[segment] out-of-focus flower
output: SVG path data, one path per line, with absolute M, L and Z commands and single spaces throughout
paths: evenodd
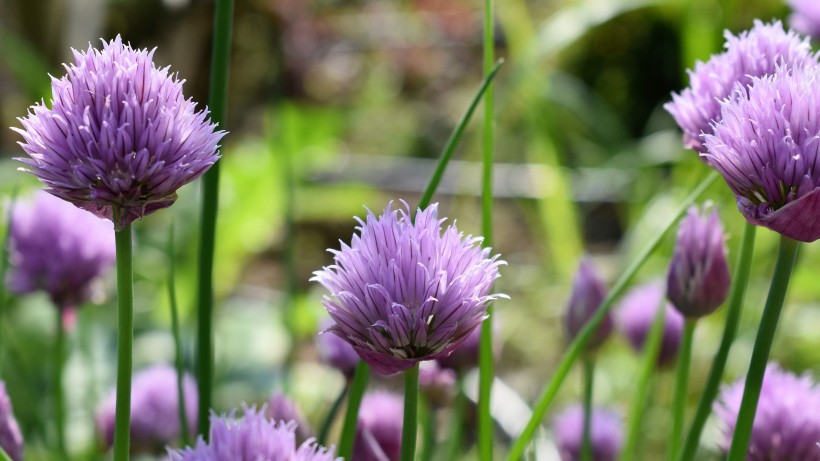
M 590 258 L 585 255 L 581 260 L 578 270 L 573 280 L 572 291 L 565 317 L 565 326 L 570 338 L 574 338 L 598 310 L 606 297 L 606 287 L 604 282 L 598 274 Z M 607 313 L 590 340 L 587 345 L 587 350 L 593 350 L 601 346 L 610 335 L 614 327 L 611 313 Z
M 701 216 L 696 207 L 692 207 L 681 223 L 678 233 L 676 246 L 669 269 L 667 281 L 667 296 L 680 313 L 689 318 L 698 318 L 714 312 L 726 299 L 730 286 L 730 276 L 723 227 L 716 211 L 712 211 L 708 216 Z
M 12 410 L 11 402 L 6 390 L 4 381 L 0 381 L 0 447 L 8 454 L 12 461 L 22 461 L 24 447 L 22 434 L 19 427 Z
M 616 312 L 616 324 L 636 351 L 642 350 L 659 308 L 665 309 L 663 332 L 658 359 L 658 366 L 664 366 L 671 363 L 676 357 L 684 325 L 684 318 L 677 310 L 672 308 L 664 297 L 665 292 L 663 284 L 658 282 L 652 282 L 647 284 L 633 288 L 621 301 Z
M 48 293 L 55 306 L 65 311 L 70 311 L 91 299 L 93 291 L 93 282 L 111 268 L 115 260 L 114 232 L 111 223 L 43 192 L 38 192 L 32 203 L 16 203 L 13 208 L 10 232 L 10 260 L 12 268 L 9 278 L 9 288 L 19 294 L 42 290 Z
M 397 395 L 386 391 L 376 391 L 367 394 L 363 397 L 359 411 L 356 437 L 352 459 L 358 461 L 398 461 L 401 456 L 401 445 L 403 421 L 403 398 Z
M 328 449 L 318 445 L 311 439 L 297 447 L 295 434 L 296 424 L 292 422 L 287 423 L 266 418 L 264 409 L 258 410 L 254 407 L 243 406 L 244 417 L 237 419 L 233 411 L 230 415 L 220 417 L 213 413 L 210 418 L 210 442 L 206 443 L 200 436 L 194 448 L 187 448 L 177 451 L 169 449 L 170 461 L 342 461 L 342 458 L 334 457 L 332 447 Z
M 473 368 L 478 366 L 479 359 L 481 328 L 477 328 L 458 346 L 454 349 L 450 355 L 437 358 L 436 360 L 439 365 L 445 368 L 451 369 L 461 374 Z M 499 316 L 497 311 L 493 315 L 493 356 L 497 359 L 501 352 L 502 341 L 496 339 L 500 331 L 501 318 Z
M 817 444 L 820 438 L 820 391 L 814 379 L 807 374 L 799 376 L 782 370 L 777 364 L 770 363 L 766 369 L 752 430 L 750 445 L 746 457 L 746 461 L 820 461 L 820 448 Z M 715 406 L 715 412 L 723 424 L 724 439 L 722 443 L 722 449 L 728 451 L 734 432 L 745 386 L 745 379 L 741 379 L 731 385 L 724 388 Z
M 347 379 L 351 379 L 360 360 L 359 356 L 355 349 L 345 340 L 335 334 L 323 332 L 333 325 L 332 320 L 322 324 L 322 331 L 316 336 L 315 340 L 319 356 L 322 362 L 340 371 Z
M 787 0 L 788 5 L 793 9 L 793 13 L 789 17 L 789 23 L 790 27 L 801 33 L 808 35 L 816 39 L 820 39 L 820 4 L 814 0 Z
M 291 421 L 295 422 L 297 426 L 295 430 L 296 439 L 297 443 L 302 443 L 310 438 L 314 435 L 310 426 L 300 412 L 295 402 L 280 392 L 276 390 L 269 400 L 267 409 L 268 415 L 271 419 L 287 422 Z
M 820 99 L 817 83 L 820 78 L 820 67 L 814 66 L 781 71 L 771 76 L 753 79 L 749 88 L 738 88 L 731 98 L 722 103 L 721 122 L 714 125 L 714 135 L 705 135 L 709 161 L 722 175 L 736 196 L 738 209 L 750 223 L 765 227 L 795 240 L 809 242 L 820 238 L 820 169 L 816 166 L 820 158 L 818 151 L 820 124 L 816 112 Z
M 734 37 L 729 31 L 725 32 L 725 52 L 712 56 L 706 63 L 696 62 L 694 72 L 690 71 L 690 87 L 685 89 L 681 93 L 672 95 L 673 101 L 663 106 L 674 118 L 683 131 L 684 146 L 706 154 L 702 133 L 712 134 L 711 124 L 713 120 L 721 120 L 721 110 L 719 101 L 729 96 L 737 83 L 745 87 L 751 83 L 751 78 L 755 76 L 763 76 L 774 73 L 779 63 L 788 67 L 802 65 L 809 62 L 816 63 L 816 58 L 812 53 L 808 40 L 800 37 L 792 31 L 786 32 L 779 20 L 767 25 L 758 20 L 752 29 Z
M 23 129 L 13 128 L 25 138 L 21 145 L 30 157 L 20 159 L 47 187 L 47 192 L 114 222 L 115 228 L 120 229 L 134 220 L 172 204 L 176 198 L 176 190 L 204 173 L 218 158 L 218 142 L 225 132 L 217 131 L 207 118 L 207 111 L 196 111 L 195 103 L 183 97 L 182 82 L 166 68 L 157 68 L 153 62 L 153 51 L 133 49 L 118 37 L 109 42 L 104 42 L 102 51 L 90 47 L 86 52 L 74 51 L 74 63 L 65 66 L 68 75 L 52 79 L 52 98 L 51 109 L 42 103 L 33 106 L 26 117 L 19 119 Z
M 154 453 L 161 452 L 165 446 L 177 440 L 181 433 L 176 369 L 166 365 L 156 365 L 137 372 L 132 382 L 131 405 L 131 421 L 130 434 L 132 451 Z M 112 390 L 96 413 L 97 428 L 108 448 L 112 445 L 114 437 L 116 398 L 116 392 Z M 188 426 L 192 436 L 196 433 L 198 409 L 198 390 L 193 377 L 186 373 L 183 377 L 183 391 Z
M 350 246 L 343 244 L 340 251 L 333 251 L 335 263 L 316 272 L 312 280 L 318 281 L 332 293 L 325 297 L 323 303 L 335 323 L 328 331 L 348 341 L 365 361 L 380 373 L 390 374 L 405 370 L 418 362 L 448 355 L 478 327 L 486 316 L 487 304 L 505 295 L 489 293 L 502 263 L 497 256 L 490 257 L 490 249 L 480 247 L 481 238 L 465 237 L 452 225 L 441 231 L 443 220 L 437 217 L 437 204 L 418 211 L 414 220 L 407 205 L 401 210 L 392 210 L 392 202 L 379 218 L 370 211 L 365 221 L 359 220 L 359 235 L 354 235 Z
M 454 370 L 440 367 L 436 361 L 430 361 L 420 363 L 419 378 L 419 384 L 420 390 L 432 407 L 442 407 L 447 405 L 452 399 L 456 391 L 456 373 Z
M 592 459 L 596 461 L 612 461 L 616 460 L 621 450 L 623 437 L 621 423 L 621 418 L 617 413 L 605 409 L 593 408 L 591 413 L 590 430 L 590 445 L 592 452 Z M 553 430 L 562 461 L 580 461 L 583 441 L 584 414 L 583 409 L 579 404 L 568 408 L 554 419 Z

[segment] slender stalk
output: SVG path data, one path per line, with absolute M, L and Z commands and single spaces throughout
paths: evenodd
M 358 419 L 358 413 L 362 398 L 367 386 L 370 373 L 370 369 L 368 365 L 360 360 L 349 387 L 348 402 L 341 437 L 339 444 L 339 457 L 347 460 L 351 459 L 355 438 Z
M 642 433 L 641 429 L 644 418 L 644 414 L 651 397 L 650 386 L 655 369 L 656 371 L 662 341 L 666 311 L 664 298 L 657 311 L 651 328 L 645 343 L 634 395 L 629 413 L 627 436 L 620 458 L 621 461 L 630 461 L 635 459 L 639 439 Z
M 10 457 L 4 450 L 1 445 L 0 448 L 0 461 L 12 461 Z
M 118 461 L 125 461 L 129 460 L 130 444 L 130 412 L 131 390 L 133 330 L 133 296 L 132 239 L 131 225 L 127 224 L 120 230 L 115 232 L 116 261 L 117 271 L 118 324 L 117 337 L 117 365 L 116 408 L 114 442 L 114 459 Z M 117 222 L 117 210 L 115 210 L 115 222 Z
M 341 392 L 334 401 L 323 422 L 319 432 L 317 440 L 320 445 L 326 445 L 327 437 L 331 426 L 337 415 L 342 403 L 347 395 L 349 387 L 346 383 Z
M 180 422 L 181 440 L 183 446 L 190 446 L 190 436 L 191 434 L 188 422 L 185 397 L 183 387 L 184 370 L 183 363 L 183 355 L 176 294 L 175 287 L 175 257 L 174 226 L 173 221 L 169 227 L 168 244 L 167 252 L 168 256 L 168 278 L 167 282 L 168 290 L 168 296 L 171 313 L 172 333 L 175 349 L 175 364 L 177 376 L 177 386 L 178 406 Z
M 771 347 L 795 262 L 799 247 L 799 242 L 781 235 L 780 248 L 765 307 L 758 331 L 745 384 L 743 396 L 727 461 L 743 461 L 746 457 L 760 392 Z
M 404 408 L 402 434 L 401 461 L 415 461 L 416 440 L 417 426 L 417 418 L 419 402 L 419 366 L 418 361 L 414 366 L 408 369 L 404 373 L 404 388 L 405 392 L 404 401 Z
M 67 457 L 67 453 L 65 441 L 65 401 L 63 387 L 63 378 L 66 349 L 66 334 L 63 321 L 63 310 L 55 305 L 56 319 L 56 333 L 54 347 L 54 375 L 53 379 L 54 405 L 54 413 L 56 432 L 57 447 L 60 457 L 64 459 Z
M 591 426 L 594 377 L 595 361 L 593 356 L 588 356 L 583 359 L 584 365 L 584 381 L 583 410 L 584 414 L 581 457 L 581 461 L 592 461 L 593 457 L 591 441 Z
M 672 424 L 667 453 L 667 460 L 671 461 L 675 460 L 680 450 L 683 437 L 686 398 L 687 392 L 693 340 L 697 319 L 686 319 L 683 334 L 680 345 L 677 364 L 672 416 Z
M 423 409 L 423 418 L 422 429 L 423 431 L 420 458 L 421 461 L 431 461 L 435 450 L 437 427 L 437 409 L 430 403 L 428 399 L 421 399 L 421 405 Z
M 199 249 L 198 293 L 197 378 L 199 388 L 198 403 L 198 429 L 205 439 L 209 439 L 209 413 L 212 397 L 213 363 L 212 329 L 213 301 L 213 269 L 218 199 L 220 161 L 218 161 L 204 174 L 203 185 L 203 195 Z M 209 97 L 211 119 L 221 128 L 225 129 L 227 102 L 227 95 L 234 0 L 217 0 L 215 13 Z
M 735 275 L 728 304 L 723 336 L 718 350 L 712 363 L 711 370 L 704 388 L 694 417 L 687 435 L 681 452 L 678 461 L 692 461 L 696 453 L 703 428 L 712 408 L 712 404 L 717 395 L 720 383 L 732 344 L 736 335 L 741 314 L 744 297 L 748 283 L 754 247 L 755 233 L 757 227 L 747 222 L 745 226 L 740 249 L 735 267 Z
M 0 247 L 0 314 L 6 308 L 6 284 L 5 282 L 8 265 L 9 238 L 12 226 L 13 209 L 17 193 L 17 186 L 12 190 L 11 197 L 6 214 L 6 225 L 2 235 L 2 247 Z
M 659 232 L 650 240 L 637 257 L 626 269 L 617 281 L 600 307 L 570 344 L 566 352 L 556 368 L 553 376 L 548 383 L 533 409 L 533 412 L 525 428 L 513 445 L 507 460 L 515 461 L 521 458 L 564 381 L 572 366 L 585 348 L 600 323 L 611 308 L 614 302 L 623 292 L 632 278 L 649 256 L 657 247 L 663 237 L 701 193 L 717 179 L 719 173 L 712 171 L 682 202 L 675 214 Z
M 450 434 L 445 452 L 448 456 L 443 459 L 452 460 L 459 459 L 460 449 L 461 451 L 463 417 L 467 402 L 467 398 L 463 390 L 463 376 L 459 374 L 457 378 L 456 386 L 457 392 L 452 407 L 450 419 L 450 426 L 451 424 Z

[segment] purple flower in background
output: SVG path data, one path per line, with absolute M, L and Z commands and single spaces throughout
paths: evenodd
M 194 103 L 182 95 L 182 82 L 166 68 L 157 68 L 153 62 L 153 51 L 133 49 L 118 37 L 109 42 L 104 42 L 102 51 L 90 47 L 86 52 L 74 51 L 74 63 L 65 65 L 67 76 L 52 79 L 52 101 L 50 109 L 43 103 L 34 105 L 25 118 L 20 118 L 23 129 L 13 128 L 25 139 L 20 144 L 30 157 L 20 159 L 47 187 L 47 192 L 114 222 L 115 228 L 120 229 L 134 220 L 172 204 L 176 198 L 176 190 L 204 173 L 218 158 L 218 142 L 225 132 L 217 131 L 207 118 L 207 111 L 197 111 Z
M 724 53 L 713 55 L 708 62 L 696 62 L 694 72 L 690 71 L 690 87 L 685 89 L 681 93 L 672 95 L 673 101 L 663 106 L 672 115 L 684 133 L 684 146 L 702 153 L 708 152 L 703 142 L 702 133 L 712 134 L 711 124 L 713 120 L 720 120 L 721 110 L 719 101 L 729 96 L 737 83 L 745 87 L 751 83 L 751 78 L 763 76 L 774 73 L 777 65 L 782 64 L 789 67 L 816 62 L 816 57 L 812 53 L 808 40 L 800 37 L 792 31 L 785 31 L 779 20 L 766 25 L 757 19 L 753 28 L 734 37 L 728 30 L 724 35 L 726 40 Z
M 471 334 L 486 317 L 487 304 L 505 295 L 489 294 L 502 261 L 490 256 L 490 249 L 480 247 L 481 238 L 465 237 L 452 225 L 441 231 L 443 220 L 437 217 L 437 204 L 417 212 L 414 223 L 407 205 L 401 210 L 392 210 L 392 202 L 379 218 L 369 211 L 366 221 L 359 220 L 359 235 L 354 235 L 350 246 L 343 244 L 340 251 L 331 250 L 335 263 L 316 272 L 314 278 L 332 292 L 330 296 L 325 296 L 323 303 L 335 323 L 328 330 L 349 342 L 369 365 L 382 374 L 391 374 L 407 369 L 419 361 L 446 356 Z
M 181 433 L 180 424 L 176 369 L 166 365 L 156 365 L 136 373 L 133 380 L 131 398 L 131 451 L 155 453 L 162 450 L 166 445 L 177 440 Z M 112 391 L 106 398 L 96 414 L 97 427 L 107 447 L 112 445 L 114 437 L 116 393 Z M 183 393 L 185 401 L 187 421 L 192 437 L 196 433 L 198 392 L 194 378 L 186 373 L 183 377 Z
M 114 232 L 111 223 L 75 207 L 44 192 L 38 192 L 35 196 L 33 203 L 16 203 L 13 208 L 10 235 L 10 261 L 12 268 L 8 282 L 10 289 L 19 294 L 27 293 L 42 289 L 47 292 L 55 305 L 65 311 L 70 311 L 91 299 L 93 282 L 111 268 L 115 260 Z
M 588 322 L 600 307 L 606 297 L 606 287 L 604 282 L 597 272 L 589 256 L 584 256 L 581 260 L 578 270 L 573 280 L 572 291 L 567 309 L 564 323 L 570 338 L 574 338 Z M 587 346 L 588 350 L 597 349 L 609 337 L 614 327 L 611 313 L 607 313 L 602 321 L 595 331 Z
M 335 334 L 323 332 L 321 332 L 316 336 L 315 340 L 319 356 L 322 362 L 340 371 L 347 379 L 351 379 L 360 360 L 359 356 L 355 349 L 346 341 Z M 322 324 L 322 330 L 326 330 L 333 325 L 332 320 Z
M 169 450 L 170 461 L 342 461 L 333 455 L 333 448 L 328 449 L 320 446 L 311 439 L 297 447 L 295 434 L 296 424 L 292 422 L 287 423 L 266 418 L 264 409 L 258 410 L 254 407 L 243 406 L 244 417 L 237 419 L 233 412 L 228 416 L 219 417 L 215 414 L 211 415 L 210 443 L 206 443 L 200 436 L 194 448 L 187 448 L 177 451 Z
M 22 435 L 17 422 L 13 414 L 11 402 L 6 390 L 4 381 L 0 381 L 0 447 L 8 454 L 12 461 L 22 461 L 24 444 Z
M 816 39 L 820 39 L 820 4 L 815 0 L 787 0 L 788 5 L 793 9 L 793 13 L 789 17 L 789 26 L 799 32 L 808 35 Z
M 451 401 L 456 391 L 456 373 L 454 370 L 440 367 L 436 361 L 428 361 L 420 363 L 419 376 L 419 383 L 420 391 L 430 405 L 434 407 L 444 407 Z
M 403 419 L 403 400 L 401 396 L 385 391 L 375 391 L 367 394 L 363 397 L 359 412 L 357 430 L 352 459 L 358 461 L 399 461 L 401 454 L 401 446 Z
M 691 207 L 687 215 L 682 221 L 679 228 L 675 250 L 669 269 L 667 281 L 667 296 L 680 313 L 689 318 L 698 318 L 714 312 L 725 300 L 728 294 L 730 285 L 730 276 L 726 253 L 723 227 L 716 211 L 712 211 L 708 216 L 702 216 L 695 207 Z
M 435 360 L 443 367 L 452 369 L 461 372 L 465 371 L 478 365 L 481 329 L 477 328 L 460 344 L 454 349 L 450 355 L 440 357 Z M 498 324 L 495 322 L 494 327 Z
M 292 421 L 296 423 L 295 435 L 298 443 L 302 443 L 310 438 L 314 435 L 310 426 L 306 421 L 297 407 L 296 403 L 279 391 L 275 391 L 269 400 L 267 410 L 268 417 L 274 420 L 286 422 Z
M 592 451 L 592 459 L 596 461 L 615 461 L 620 453 L 623 437 L 620 416 L 610 410 L 593 408 L 591 413 L 590 432 L 590 444 Z M 580 461 L 583 438 L 583 428 L 584 418 L 583 409 L 579 404 L 569 408 L 555 418 L 553 424 L 553 430 L 562 461 Z
M 684 318 L 679 312 L 671 307 L 664 297 L 665 292 L 663 284 L 658 282 L 652 282 L 632 289 L 621 301 L 616 312 L 616 324 L 636 351 L 641 351 L 647 338 L 656 314 L 659 308 L 665 309 L 663 333 L 658 359 L 658 366 L 664 366 L 670 364 L 676 357 L 684 325 Z
M 795 240 L 809 242 L 820 238 L 820 174 L 818 148 L 820 144 L 820 124 L 816 112 L 820 99 L 818 87 L 820 67 L 814 66 L 782 71 L 770 76 L 754 80 L 750 88 L 738 88 L 731 98 L 722 103 L 722 121 L 714 125 L 714 135 L 705 136 L 709 161 L 722 175 L 736 196 L 738 208 L 750 223 L 763 226 Z
M 771 363 L 766 369 L 752 431 L 750 445 L 746 457 L 746 461 L 820 461 L 820 448 L 817 444 L 820 439 L 820 391 L 814 379 L 807 374 L 799 376 L 782 370 L 778 365 Z M 723 423 L 724 440 L 721 449 L 728 451 L 734 431 L 745 385 L 745 379 L 741 379 L 733 384 L 724 388 L 715 407 L 716 414 Z

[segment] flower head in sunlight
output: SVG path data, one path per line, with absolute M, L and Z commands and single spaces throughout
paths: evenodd
M 385 391 L 375 391 L 365 395 L 362 400 L 358 418 L 357 430 L 352 459 L 359 461 L 399 461 L 401 454 L 401 446 L 404 404 L 401 396 Z
M 176 198 L 176 190 L 204 173 L 218 158 L 218 142 L 225 132 L 217 131 L 207 118 L 207 111 L 196 111 L 196 105 L 182 94 L 182 82 L 166 68 L 157 68 L 153 62 L 153 51 L 133 49 L 118 36 L 98 50 L 90 46 L 86 52 L 74 51 L 74 63 L 64 66 L 68 74 L 60 78 L 52 78 L 52 107 L 42 103 L 32 106 L 27 116 L 19 119 L 23 129 L 13 128 L 25 139 L 20 144 L 30 157 L 19 159 L 28 166 L 26 170 L 38 177 L 46 186 L 49 193 L 112 221 L 118 230 L 136 219 L 172 204 Z
M 566 329 L 570 337 L 574 338 L 588 322 L 600 307 L 606 297 L 606 285 L 596 270 L 590 258 L 585 256 L 581 260 L 578 270 L 573 280 L 572 291 L 564 321 Z M 593 335 L 587 346 L 588 349 L 594 349 L 600 346 L 610 335 L 614 327 L 611 313 L 607 313 Z
M 725 52 L 713 56 L 706 62 L 696 62 L 694 71 L 689 72 L 690 86 L 680 93 L 672 95 L 673 101 L 663 106 L 674 118 L 684 133 L 684 146 L 704 154 L 707 150 L 701 133 L 712 134 L 711 122 L 721 118 L 720 101 L 730 95 L 738 83 L 744 87 L 751 83 L 751 78 L 764 76 L 774 72 L 778 64 L 790 67 L 816 61 L 808 41 L 791 31 L 785 31 L 779 20 L 766 25 L 757 19 L 752 29 L 735 36 L 725 31 Z
M 448 355 L 478 327 L 485 318 L 488 303 L 504 295 L 490 293 L 493 283 L 498 277 L 498 266 L 504 263 L 496 256 L 490 257 L 490 248 L 480 248 L 481 239 L 461 234 L 454 225 L 441 229 L 444 220 L 437 217 L 437 204 L 418 211 L 413 221 L 408 207 L 393 211 L 391 203 L 380 217 L 369 212 L 365 221 L 359 220 L 359 235 L 354 235 L 350 245 L 343 244 L 340 251 L 331 250 L 334 255 L 334 264 L 316 272 L 314 278 L 332 292 L 322 302 L 335 323 L 328 331 L 348 341 L 365 361 L 379 373 L 390 374 L 407 369 L 422 360 L 429 360 Z
M 671 307 L 664 297 L 665 292 L 663 284 L 658 282 L 650 282 L 650 283 L 636 287 L 626 294 L 619 304 L 615 312 L 617 328 L 624 334 L 636 351 L 642 351 L 659 308 L 665 309 L 663 331 L 658 360 L 658 366 L 666 366 L 673 362 L 677 354 L 684 326 L 684 318 L 677 310 Z
M 621 449 L 623 437 L 621 424 L 621 416 L 609 410 L 597 408 L 593 408 L 590 423 L 590 446 L 592 450 L 592 459 L 599 461 L 616 461 Z M 584 414 L 580 404 L 569 408 L 555 418 L 553 424 L 553 430 L 562 461 L 581 461 L 581 455 L 583 440 Z
M 22 461 L 24 445 L 22 434 L 12 410 L 11 402 L 6 390 L 5 383 L 0 380 L 0 447 L 8 454 L 12 461 Z
M 753 84 L 747 88 L 738 88 L 732 97 L 723 102 L 721 121 L 714 125 L 714 134 L 705 136 L 709 161 L 722 175 L 735 194 L 739 210 L 750 223 L 768 228 L 794 240 L 810 242 L 820 238 L 820 122 L 817 109 L 820 105 L 820 66 L 785 69 L 773 75 L 752 80 Z
M 789 17 L 789 26 L 799 32 L 808 35 L 816 39 L 820 39 L 820 4 L 815 0 L 787 0 L 786 3 L 793 9 L 793 13 Z

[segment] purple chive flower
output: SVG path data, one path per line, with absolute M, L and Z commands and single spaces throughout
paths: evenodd
M 570 338 L 574 338 L 586 324 L 600 307 L 606 297 L 606 285 L 597 272 L 590 258 L 586 256 L 581 259 L 578 270 L 573 280 L 572 291 L 565 317 L 565 326 Z M 587 345 L 587 350 L 593 350 L 601 346 L 610 335 L 614 327 L 611 313 L 607 313 Z
M 163 450 L 166 445 L 177 440 L 181 433 L 180 424 L 176 369 L 166 365 L 156 365 L 136 373 L 132 383 L 131 406 L 131 451 L 154 453 Z M 116 393 L 112 391 L 106 398 L 96 414 L 97 429 L 107 447 L 112 446 L 114 437 Z M 186 373 L 183 377 L 183 392 L 188 426 L 192 436 L 196 434 L 198 391 L 193 377 Z
M 793 13 L 789 17 L 789 26 L 799 32 L 808 35 L 816 39 L 820 39 L 820 5 L 814 0 L 787 0 L 788 5 L 793 9 Z
M 713 55 L 708 62 L 696 62 L 694 72 L 690 71 L 690 87 L 685 89 L 679 94 L 672 94 L 673 101 L 663 106 L 674 118 L 683 131 L 684 147 L 696 150 L 702 154 L 708 152 L 703 142 L 702 133 L 712 134 L 712 120 L 720 120 L 721 110 L 719 101 L 729 96 L 737 84 L 744 86 L 750 85 L 752 77 L 773 74 L 778 63 L 790 67 L 818 60 L 812 53 L 808 40 L 799 36 L 792 31 L 785 31 L 779 20 L 766 25 L 757 19 L 752 29 L 734 37 L 728 30 L 724 34 L 726 40 L 724 53 Z
M 714 125 L 714 135 L 705 136 L 709 161 L 722 175 L 736 196 L 739 210 L 750 223 L 766 227 L 787 237 L 804 242 L 810 242 L 820 238 L 820 174 L 818 148 L 820 144 L 820 122 L 815 111 L 820 103 L 820 93 L 817 86 L 820 70 L 818 66 L 779 71 L 771 76 L 753 79 L 750 88 L 740 88 L 728 99 L 722 102 L 722 121 Z
M 329 333 L 323 331 L 316 335 L 315 340 L 320 360 L 324 363 L 340 371 L 347 379 L 351 379 L 360 360 L 359 356 L 355 349 L 345 340 L 335 334 Z M 331 320 L 322 324 L 322 330 L 326 330 L 334 324 Z
M 318 445 L 311 439 L 297 446 L 295 432 L 297 423 L 272 420 L 265 417 L 265 408 L 258 410 L 254 407 L 243 406 L 244 417 L 237 419 L 233 411 L 229 416 L 218 417 L 215 413 L 211 415 L 210 443 L 206 443 L 200 436 L 194 448 L 186 448 L 182 450 L 169 450 L 170 461 L 342 461 L 342 459 L 334 457 L 332 447 L 328 449 Z
M 12 268 L 8 281 L 9 287 L 15 293 L 21 294 L 42 290 L 48 293 L 55 306 L 65 311 L 71 311 L 91 299 L 95 280 L 108 271 L 115 261 L 115 248 L 113 228 L 110 222 L 101 219 L 86 211 L 81 210 L 44 192 L 38 192 L 35 196 L 33 203 L 16 203 L 13 208 L 10 233 L 10 260 Z
M 752 431 L 750 446 L 746 457 L 746 461 L 820 461 L 820 414 L 817 410 L 820 406 L 820 390 L 813 378 L 806 374 L 799 376 L 782 370 L 777 364 L 771 363 L 766 369 Z M 722 449 L 728 451 L 734 431 L 745 385 L 745 379 L 741 379 L 733 384 L 724 388 L 715 406 L 715 412 L 724 425 Z
M 6 390 L 4 381 L 0 381 L 0 447 L 8 454 L 12 461 L 22 461 L 24 445 L 22 435 L 17 422 L 14 416 L 11 402 Z
M 65 65 L 67 76 L 52 79 L 52 100 L 50 109 L 43 103 L 34 105 L 25 118 L 20 118 L 23 129 L 13 128 L 25 139 L 20 144 L 30 157 L 20 159 L 46 186 L 49 193 L 112 221 L 118 230 L 136 219 L 171 205 L 176 200 L 176 190 L 204 173 L 218 158 L 218 142 L 225 132 L 217 131 L 207 118 L 207 110 L 196 112 L 196 104 L 182 95 L 182 82 L 166 68 L 157 68 L 152 60 L 154 51 L 133 49 L 118 37 L 109 42 L 104 42 L 102 51 L 90 47 L 86 52 L 74 51 L 74 63 Z
M 590 444 L 592 451 L 592 459 L 596 461 L 615 461 L 620 453 L 623 437 L 621 423 L 621 417 L 616 413 L 608 409 L 593 408 L 591 413 L 590 432 Z M 583 409 L 579 404 L 568 408 L 554 419 L 553 430 L 562 461 L 580 461 L 583 441 L 583 432 L 584 418 Z
M 363 397 L 359 412 L 357 430 L 352 459 L 358 461 L 398 461 L 401 456 L 401 444 L 403 421 L 403 398 L 397 395 L 386 391 L 375 391 L 367 394 Z
M 664 297 L 665 292 L 663 284 L 658 282 L 652 282 L 632 289 L 621 301 L 616 312 L 616 324 L 636 351 L 641 351 L 647 338 L 656 314 L 659 308 L 666 309 L 664 319 L 663 334 L 658 359 L 658 366 L 664 366 L 670 364 L 676 357 L 684 325 L 684 318 L 679 312 L 671 307 Z
M 300 412 L 295 402 L 277 390 L 268 401 L 267 414 L 271 419 L 285 422 L 294 421 L 297 426 L 295 432 L 297 442 L 301 443 L 314 436 L 312 429 Z
M 714 312 L 726 299 L 730 285 L 730 277 L 727 259 L 723 228 L 717 213 L 714 209 L 708 216 L 702 216 L 695 207 L 691 207 L 686 217 L 682 220 L 678 233 L 677 242 L 667 277 L 667 297 L 682 315 L 688 318 L 698 318 Z
M 465 237 L 452 225 L 441 231 L 443 220 L 437 217 L 437 204 L 417 212 L 414 223 L 408 206 L 404 202 L 404 210 L 392 210 L 392 202 L 379 218 L 370 211 L 365 221 L 359 220 L 359 235 L 354 235 L 350 246 L 343 244 L 340 251 L 331 250 L 335 263 L 316 272 L 313 278 L 330 290 L 331 296 L 325 296 L 323 303 L 335 323 L 328 330 L 349 342 L 366 362 L 381 374 L 392 374 L 406 369 L 421 361 L 446 356 L 471 334 L 486 317 L 487 304 L 503 295 L 490 293 L 493 283 L 498 276 L 499 256 L 490 257 L 490 248 L 480 248 L 481 238 Z
M 420 391 L 430 405 L 434 407 L 444 407 L 451 401 L 456 391 L 456 373 L 454 370 L 440 367 L 436 361 L 429 361 L 420 363 L 419 378 L 419 383 Z

